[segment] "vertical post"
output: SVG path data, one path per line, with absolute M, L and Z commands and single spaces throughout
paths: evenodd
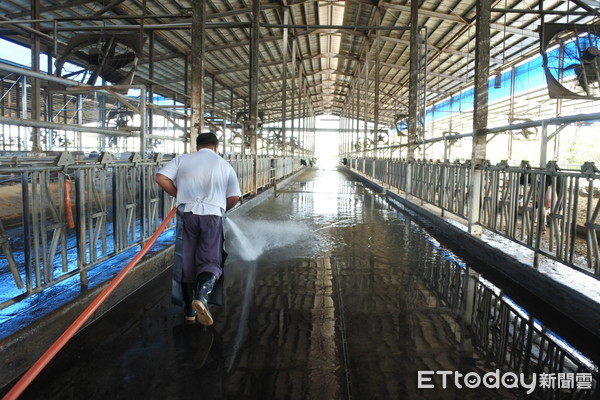
M 290 137 L 294 136 L 295 121 L 296 99 L 297 95 L 296 80 L 296 60 L 297 44 L 294 39 L 292 46 L 292 64 L 291 62 L 292 70 L 292 94 L 291 117 L 291 126 Z M 285 141 L 283 146 L 286 146 Z
M 215 101 L 216 93 L 216 77 L 213 72 L 211 76 L 211 101 L 210 114 L 213 119 L 215 116 L 215 105 L 216 99 Z
M 307 118 L 308 102 L 306 98 L 306 88 L 304 88 L 304 101 L 302 109 L 302 124 L 301 141 L 299 137 L 298 142 L 303 144 L 303 147 L 300 148 L 303 156 L 307 155 L 306 154 L 306 150 L 308 147 L 307 123 Z
M 486 157 L 488 104 L 488 91 L 490 48 L 490 28 L 491 12 L 490 0 L 481 0 L 476 3 L 476 40 L 475 63 L 474 103 L 473 126 L 473 134 L 471 175 L 469 185 L 469 208 L 468 231 L 474 235 L 479 235 L 482 231 L 480 223 L 480 202 L 482 174 L 481 166 Z
M 419 122 L 419 126 L 418 130 L 421 134 L 423 159 L 426 160 L 426 146 L 425 142 L 426 126 L 426 117 L 427 95 L 427 86 L 428 78 L 427 74 L 428 62 L 428 30 L 426 25 L 423 29 L 425 30 L 423 43 L 418 48 L 423 49 L 423 55 L 418 58 L 422 61 L 422 77 L 421 82 L 423 83 L 419 85 L 419 93 L 422 93 L 422 97 L 418 113 Z
M 360 120 L 360 98 L 361 100 L 360 91 L 360 78 L 361 77 L 357 76 L 356 81 L 356 132 L 355 130 L 356 138 L 356 142 L 357 146 L 364 145 L 364 143 L 361 144 L 359 140 Z M 358 153 L 359 149 L 359 147 L 355 148 L 355 154 L 356 158 L 360 157 Z
M 39 78 L 32 78 L 31 85 L 31 119 L 37 121 L 41 120 L 41 91 Z M 35 33 L 31 33 L 32 37 L 31 60 L 33 72 L 40 73 L 40 52 L 41 46 L 39 36 Z M 35 153 L 42 152 L 40 129 L 34 126 L 31 130 L 30 140 L 32 144 L 31 151 Z M 40 0 L 31 0 L 31 16 L 32 20 L 36 20 L 40 18 Z M 40 29 L 39 23 L 34 23 L 32 28 L 38 30 Z
M 227 135 L 226 128 L 227 130 L 226 116 L 224 115 L 222 119 L 222 133 L 223 131 L 222 140 L 222 148 L 223 156 L 225 156 L 227 152 L 226 149 L 227 139 Z
M 448 139 L 444 136 L 446 136 L 446 133 L 443 133 L 444 138 L 443 143 L 443 161 L 447 163 L 448 161 L 449 163 L 449 148 Z
M 346 149 L 347 157 L 348 159 L 352 150 L 352 139 L 353 137 L 352 130 L 354 126 L 354 100 L 353 95 L 354 97 L 354 91 L 352 91 L 348 98 L 349 104 L 348 114 L 346 126 L 348 130 L 347 137 L 347 144 Z M 352 85 L 351 88 L 355 88 Z
M 310 113 L 311 117 L 310 118 L 311 124 L 310 129 L 311 127 L 311 151 L 313 156 L 315 156 L 316 146 L 316 117 L 312 103 L 311 102 L 311 106 Z
M 237 122 L 233 119 L 235 118 L 234 101 L 234 92 L 232 87 L 230 90 L 230 114 L 232 117 L 231 121 L 232 123 Z M 229 152 L 232 153 L 236 151 L 233 147 L 233 137 L 234 139 L 233 132 L 232 133 L 230 140 Z
M 140 96 L 140 154 L 142 158 L 146 159 L 146 152 L 148 148 L 147 129 L 148 129 L 147 122 L 147 109 L 146 105 L 147 99 L 147 91 L 145 87 L 142 86 Z
M 406 183 L 405 189 L 408 196 L 412 196 L 412 171 L 415 159 L 415 153 L 417 145 L 419 94 L 419 55 L 420 33 L 418 23 L 419 1 L 411 1 L 410 30 L 410 47 L 409 52 L 410 56 L 409 65 L 409 103 L 407 160 Z
M 370 48 L 369 39 L 366 37 L 365 60 L 364 68 L 365 72 L 365 78 L 364 109 L 364 141 L 363 152 L 362 157 L 363 161 L 367 158 L 366 146 L 368 138 L 368 118 L 369 86 L 369 56 Z M 366 162 L 363 162 L 363 167 L 365 166 Z M 365 171 L 364 167 L 362 172 L 366 172 Z
M 241 155 L 244 156 L 246 155 L 246 145 L 247 141 L 246 132 L 246 125 L 242 125 L 242 134 L 241 151 Z M 247 105 L 248 100 L 246 96 L 243 99 L 243 105 L 242 109 L 245 113 L 248 108 L 248 103 Z M 246 121 L 241 123 L 246 124 Z
M 513 123 L 514 115 L 515 104 L 516 78 L 516 68 L 513 66 L 510 71 L 510 87 L 509 106 L 508 123 L 511 124 Z M 507 157 L 509 160 L 512 159 L 513 147 L 513 136 L 508 134 L 508 155 Z M 561 115 L 557 113 L 556 115 Z
M 346 110 L 342 109 L 341 114 L 339 118 L 338 130 L 337 135 L 338 133 L 338 154 L 342 155 L 343 154 L 343 150 L 344 140 L 345 140 L 343 131 L 345 123 L 345 119 L 344 115 L 345 111 Z
M 350 140 L 349 139 L 349 124 L 351 120 L 350 120 L 348 115 L 346 111 L 346 115 L 344 119 L 344 124 L 342 133 L 343 137 L 343 140 L 341 144 L 342 146 L 342 151 L 345 157 L 348 158 Z
M 77 124 L 81 126 L 84 123 L 83 118 L 83 97 L 80 93 L 77 96 Z M 78 131 L 76 134 L 76 141 L 75 145 L 77 150 L 82 150 L 82 132 Z M 69 140 L 65 140 L 65 146 L 64 150 L 67 151 L 68 141 Z
M 154 103 L 154 86 L 152 82 L 154 81 L 154 36 L 155 38 L 154 31 L 149 31 L 149 76 L 150 82 L 148 86 L 148 101 L 151 105 Z M 152 133 L 153 129 L 154 119 L 154 112 L 151 106 L 147 111 L 147 122 L 146 124 L 148 132 Z M 140 147 L 140 152 L 142 157 L 145 158 L 145 151 L 152 151 L 153 147 L 149 140 L 148 143 L 144 144 Z M 141 108 L 146 106 L 146 102 L 145 97 L 141 97 Z M 142 132 L 147 133 L 144 126 L 142 126 Z M 141 140 L 139 141 L 142 143 L 145 141 Z
M 298 92 L 299 90 L 298 109 L 298 124 L 296 136 L 294 138 L 294 143 L 298 144 L 303 133 L 304 115 L 304 104 L 305 100 L 304 96 L 305 84 L 302 79 L 301 70 L 299 67 L 299 85 Z M 297 152 L 298 148 L 293 146 L 292 149 L 292 158 Z
M 249 125 L 246 126 L 250 140 L 250 149 L 252 158 L 253 172 L 253 178 L 252 193 L 256 195 L 257 189 L 257 145 L 258 123 L 258 87 L 259 39 L 260 31 L 259 33 L 260 0 L 252 0 L 252 22 L 250 46 L 250 88 L 249 92 L 250 96 L 249 113 Z
M 379 76 L 380 68 L 380 54 L 381 50 L 380 37 L 380 30 L 376 30 L 376 37 L 375 44 L 376 48 L 375 57 L 375 77 L 374 98 L 374 132 L 373 136 L 374 144 L 374 155 L 377 156 L 378 143 L 379 137 L 379 105 L 380 99 L 379 94 L 380 74 Z M 382 17 L 381 13 L 381 9 L 378 7 L 376 11 L 377 26 L 381 25 Z
M 545 168 L 547 163 L 548 140 L 548 133 L 547 124 L 544 120 L 542 123 L 541 131 L 540 150 L 540 165 L 539 163 L 540 168 Z
M 21 89 L 19 93 L 21 94 L 20 102 L 21 108 L 21 119 L 28 119 L 27 89 L 27 76 L 23 75 L 21 78 Z M 28 147 L 27 143 L 27 139 L 24 139 L 23 142 L 24 146 L 21 149 L 21 139 L 22 139 L 21 135 L 22 127 L 18 126 L 18 138 L 19 142 L 18 151 L 22 150 L 22 149 L 26 151 Z M 19 99 L 17 99 L 17 104 L 19 103 Z
M 350 130 L 352 121 L 351 118 L 351 110 L 349 115 L 347 114 L 345 118 L 344 131 L 344 154 L 346 158 L 348 158 L 350 151 L 351 136 L 351 132 Z
M 283 29 L 282 57 L 282 99 L 281 136 L 284 144 L 286 139 L 286 129 L 287 107 L 287 75 L 288 69 L 287 65 L 288 61 L 287 59 L 288 43 L 288 29 L 287 27 Z M 289 22 L 289 8 L 286 7 L 284 10 L 283 22 L 286 26 Z
M 298 85 L 297 89 L 298 103 L 297 107 L 298 111 L 298 115 L 297 128 L 295 135 L 292 136 L 293 142 L 294 143 L 299 140 L 302 130 L 302 109 L 304 100 L 303 96 L 304 92 L 304 83 L 302 77 L 302 67 L 301 63 L 298 67 Z M 294 157 L 295 153 L 295 146 L 291 145 L 291 156 Z
M 190 141 L 190 151 L 196 148 L 195 144 L 197 135 L 203 132 L 204 122 L 203 118 L 204 112 L 204 63 L 205 43 L 206 1 L 192 1 L 192 51 L 191 56 L 192 60 L 191 89 L 191 118 Z
M 185 56 L 184 61 L 184 92 L 186 95 L 189 94 L 189 82 L 190 56 Z M 184 120 L 184 127 L 186 134 L 190 135 L 188 142 L 184 142 L 184 152 L 187 152 L 189 150 L 188 147 L 193 148 L 191 145 L 192 142 L 191 137 L 191 131 L 189 128 L 190 121 L 187 116 Z M 189 115 L 187 112 L 191 104 L 189 105 L 185 105 L 186 116 Z M 190 99 L 192 98 L 190 95 Z
M 348 100 L 350 103 L 349 115 L 348 117 L 349 119 L 347 123 L 347 128 L 349 129 L 347 137 L 348 143 L 347 147 L 348 159 L 349 157 L 352 152 L 353 134 L 355 115 L 354 109 L 355 105 L 354 99 L 355 89 L 350 96 Z M 352 88 L 355 88 L 354 82 Z
M 104 94 L 98 92 L 98 119 L 100 123 L 101 128 L 106 128 L 107 125 L 106 120 L 106 98 Z M 106 142 L 107 135 L 101 134 L 99 137 L 98 147 L 100 151 L 105 151 L 107 143 Z M 103 80 L 103 86 L 105 83 Z
M 47 91 L 46 96 L 46 121 L 53 122 L 53 95 L 51 91 Z M 47 150 L 53 150 L 53 144 L 54 140 L 53 133 L 53 129 L 47 129 L 46 146 Z M 52 74 L 53 63 L 52 62 L 52 55 L 47 56 L 47 69 L 49 74 Z

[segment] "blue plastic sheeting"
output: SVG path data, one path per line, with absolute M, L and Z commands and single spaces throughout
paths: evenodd
M 448 99 L 434 105 L 426 110 L 426 121 L 430 122 L 456 114 L 473 111 L 474 102 L 474 89 L 470 88 L 455 95 Z M 544 70 L 542 66 L 543 62 L 543 58 L 539 56 L 515 68 L 514 71 L 515 75 L 514 90 L 515 95 L 528 91 L 542 87 L 546 85 Z M 501 84 L 499 88 L 494 87 L 496 76 L 493 76 L 488 83 L 489 102 L 494 102 L 504 100 L 510 97 L 511 93 L 511 83 L 513 70 L 509 70 L 501 74 L 500 80 Z M 558 50 L 549 53 L 550 58 L 554 57 L 558 57 Z M 569 65 L 569 59 L 565 58 L 565 65 Z
M 537 88 L 546 86 L 544 71 L 542 66 L 543 60 L 541 56 L 515 68 L 515 94 L 517 94 Z

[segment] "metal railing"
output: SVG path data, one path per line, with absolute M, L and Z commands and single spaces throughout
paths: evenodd
M 600 276 L 600 255 L 598 243 L 600 227 L 600 173 L 593 163 L 586 163 L 578 170 L 559 169 L 555 162 L 550 162 L 545 169 L 533 168 L 525 161 L 519 166 L 511 166 L 503 162 L 496 165 L 485 163 L 481 166 L 481 179 L 473 184 L 481 186 L 480 207 L 476 215 L 481 225 L 534 251 L 534 266 L 538 266 L 539 256 L 544 256 L 590 275 Z M 375 179 L 385 185 L 397 189 L 438 207 L 443 215 L 448 212 L 465 219 L 470 218 L 469 201 L 469 186 L 472 172 L 470 163 L 448 163 L 424 161 L 410 161 L 394 159 L 350 159 L 349 166 L 353 169 Z
M 4 178 L 0 190 L 10 189 L 13 196 L 11 204 L 7 199 L 0 223 L 0 309 L 76 275 L 83 287 L 88 284 L 88 271 L 99 263 L 146 242 L 175 204 L 173 198 L 162 191 L 154 181 L 154 175 L 167 160 L 160 153 L 145 159 L 138 153 L 131 153 L 127 159 L 118 159 L 105 152 L 96 160 L 75 160 L 72 154 L 65 152 L 56 157 L 30 158 L 0 158 L 0 177 Z M 252 156 L 238 156 L 228 159 L 238 175 L 243 195 L 251 194 L 301 169 L 300 159 L 258 157 L 256 187 L 254 187 Z M 66 200 L 67 194 L 73 200 L 71 209 L 76 223 L 74 229 L 68 228 Z
M 523 373 L 529 382 L 536 373 L 537 381 L 536 398 L 553 399 L 592 399 L 597 395 L 598 385 L 598 367 L 547 329 L 489 283 L 481 280 L 477 275 L 455 261 L 447 259 L 443 252 L 438 252 L 430 263 L 419 269 L 417 273 L 429 289 L 435 293 L 445 308 L 453 314 L 466 325 L 460 329 L 469 329 L 470 335 L 457 335 L 463 338 L 469 337 L 476 351 L 482 355 L 488 367 L 513 372 Z M 557 379 L 559 374 L 573 378 L 570 386 L 544 386 L 540 384 L 543 375 Z

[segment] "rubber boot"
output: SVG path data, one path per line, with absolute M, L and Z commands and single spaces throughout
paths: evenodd
M 188 283 L 182 282 L 182 291 L 184 304 L 184 308 L 185 322 L 188 323 L 194 323 L 196 320 L 196 313 L 192 307 L 192 305 L 194 298 L 194 289 L 195 283 Z
M 208 296 L 212 291 L 217 279 L 212 273 L 204 272 L 199 275 L 196 284 L 196 290 L 192 306 L 193 310 L 197 313 L 196 317 L 198 322 L 205 326 L 211 326 L 214 322 L 208 306 Z

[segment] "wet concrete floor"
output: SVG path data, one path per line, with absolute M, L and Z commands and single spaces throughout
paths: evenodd
M 411 399 L 511 399 L 519 396 L 504 389 L 459 389 L 450 385 L 445 389 L 417 389 L 417 372 L 421 370 L 478 371 L 482 374 L 489 371 L 465 344 L 465 330 L 455 312 L 442 304 L 419 278 L 418 270 L 438 259 L 434 254 L 439 251 L 411 221 L 388 206 L 384 199 L 338 171 L 308 169 L 289 186 L 243 215 L 231 219 L 248 234 L 251 247 L 257 250 L 256 260 L 243 260 L 248 254 L 238 254 L 243 243 L 229 249 L 231 253 L 226 266 L 225 305 L 215 309 L 215 326 L 206 330 L 197 325 L 185 325 L 180 310 L 170 304 L 170 277 L 169 272 L 145 286 L 103 318 L 84 330 L 64 348 L 23 395 L 22 399 Z

